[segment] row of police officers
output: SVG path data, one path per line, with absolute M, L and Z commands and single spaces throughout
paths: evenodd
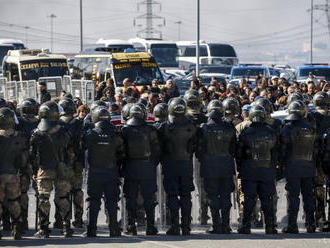
M 58 104 L 50 100 L 40 106 L 32 99 L 25 100 L 19 107 L 19 117 L 0 100 L 0 142 L 1 146 L 0 179 L 0 216 L 4 216 L 2 209 L 7 209 L 11 217 L 13 238 L 19 239 L 27 228 L 28 202 L 27 192 L 32 178 L 38 201 L 38 230 L 34 236 L 41 238 L 49 238 L 50 193 L 55 187 L 56 226 L 61 227 L 64 237 L 71 237 L 73 233 L 71 226 L 72 202 L 74 207 L 74 227 L 83 227 L 83 169 L 88 170 L 87 189 L 87 237 L 96 237 L 98 215 L 103 197 L 108 217 L 110 236 L 115 237 L 121 235 L 117 214 L 120 191 L 120 177 L 124 178 L 123 189 L 128 217 L 126 235 L 137 235 L 137 195 L 141 193 L 147 221 L 146 235 L 154 235 L 158 233 L 155 223 L 155 214 L 157 183 L 157 165 L 161 165 L 168 209 L 170 214 L 170 227 L 166 234 L 171 235 L 190 235 L 192 201 L 191 194 L 194 189 L 194 176 L 201 198 L 201 212 L 207 214 L 209 206 L 212 218 L 212 228 L 208 233 L 221 234 L 231 234 L 230 221 L 231 195 L 235 188 L 235 175 L 239 178 L 242 195 L 242 222 L 237 232 L 247 234 L 251 233 L 251 217 L 258 197 L 265 217 L 265 230 L 267 234 L 276 234 L 276 176 L 280 170 L 285 177 L 288 202 L 288 225 L 282 231 L 286 233 L 298 233 L 297 218 L 301 193 L 303 197 L 307 232 L 315 232 L 316 226 L 315 214 L 316 208 L 315 189 L 323 187 L 324 181 L 317 182 L 314 172 L 329 176 L 330 168 L 330 136 L 329 95 L 323 92 L 317 93 L 314 98 L 315 112 L 309 114 L 299 94 L 294 94 L 289 98 L 288 116 L 283 123 L 270 117 L 272 104 L 265 98 L 258 99 L 249 111 L 247 120 L 241 122 L 237 115 L 239 105 L 236 99 L 228 98 L 223 103 L 214 99 L 208 104 L 206 116 L 200 112 L 200 98 L 196 91 L 188 90 L 183 98 L 173 98 L 167 104 L 159 104 L 154 108 L 155 122 L 152 126 L 146 122 L 147 111 L 142 103 L 129 103 L 123 107 L 122 115 L 125 125 L 119 128 L 110 123 L 111 116 L 104 102 L 98 101 L 91 106 L 91 113 L 84 122 L 74 117 L 76 111 L 74 102 L 69 98 L 62 99 Z M 235 130 L 235 125 L 240 125 L 239 131 Z M 200 162 L 193 163 L 194 157 Z

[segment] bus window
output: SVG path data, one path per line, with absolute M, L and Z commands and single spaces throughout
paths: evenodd
M 178 49 L 176 44 L 152 44 L 150 49 L 151 53 L 156 60 L 160 68 L 161 67 L 178 67 Z
M 37 80 L 41 77 L 47 77 L 60 76 L 69 75 L 69 72 L 66 60 L 31 60 L 27 61 L 22 61 L 21 64 L 21 68 L 22 80 Z
M 209 44 L 210 51 L 210 55 L 216 57 L 236 57 L 236 55 L 235 51 L 232 46 L 224 44 Z
M 182 56 L 191 57 L 195 57 L 196 55 L 196 47 L 194 46 L 190 46 L 192 47 L 186 47 L 183 49 L 183 53 Z M 208 54 L 206 46 L 200 46 L 200 54 L 198 55 L 203 56 L 208 56 Z

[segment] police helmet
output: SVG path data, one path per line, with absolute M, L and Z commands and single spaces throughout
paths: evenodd
M 93 109 L 99 106 L 107 107 L 107 106 L 106 102 L 105 102 L 101 100 L 98 100 L 94 101 L 91 105 L 90 109 L 91 109 L 92 112 L 93 110 Z
M 304 96 L 300 93 L 298 92 L 294 92 L 288 96 L 287 101 L 287 106 L 289 106 L 291 102 L 296 101 L 300 101 L 304 102 L 305 98 L 304 100 Z
M 134 126 L 142 124 L 145 122 L 145 111 L 142 105 L 140 104 L 134 104 L 130 107 L 129 112 L 129 118 L 127 122 L 127 125 L 131 125 Z
M 6 107 L 2 107 L 1 109 L 0 107 L 0 129 L 3 130 L 14 129 L 15 127 L 15 114 L 10 108 Z
M 249 119 L 254 123 L 263 123 L 266 119 L 266 111 L 264 107 L 260 105 L 253 105 L 250 110 L 249 115 Z
M 8 107 L 8 104 L 6 100 L 2 98 L 0 98 L 0 108 L 4 107 Z
M 200 96 L 197 90 L 191 89 L 187 91 L 186 91 L 184 95 L 184 100 L 186 101 L 187 109 L 195 111 L 199 111 L 201 108 L 201 101 Z
M 45 119 L 51 121 L 58 121 L 59 119 L 60 114 L 59 107 L 56 102 L 52 101 L 47 101 L 40 106 L 39 111 L 39 118 L 41 119 Z
M 20 105 L 19 103 L 18 109 L 21 116 L 26 115 L 35 115 L 35 107 L 32 102 L 28 100 L 24 100 Z
M 121 112 L 123 120 L 126 121 L 127 121 L 129 117 L 129 111 L 131 106 L 132 108 L 133 103 L 128 103 L 124 105 Z
M 158 104 L 154 107 L 153 114 L 155 118 L 155 121 L 160 122 L 162 122 L 166 120 L 168 113 L 168 105 L 165 103 L 160 103 Z
M 273 113 L 274 109 L 273 111 L 273 106 L 271 102 L 268 99 L 264 98 L 260 98 L 256 101 L 255 102 L 256 105 L 260 105 L 264 107 L 267 113 L 268 114 L 269 114 Z
M 240 105 L 237 99 L 235 98 L 229 97 L 231 98 L 226 98 L 223 102 L 224 112 L 227 114 L 231 114 L 238 115 L 240 112 Z
M 59 105 L 60 106 L 61 106 L 63 110 L 63 114 L 66 115 L 74 115 L 77 111 L 76 105 L 72 99 L 68 98 L 64 98 L 60 100 Z
M 330 101 L 328 93 L 321 91 L 315 94 L 313 98 L 313 104 L 316 110 L 317 109 L 322 109 L 327 110 L 329 108 L 330 102 Z
M 143 119 L 147 119 L 147 111 L 146 107 L 143 103 L 139 102 L 137 103 L 136 104 L 140 106 L 143 112 Z
M 94 108 L 91 114 L 91 117 L 94 124 L 101 121 L 109 121 L 111 120 L 111 116 L 109 111 L 106 107 L 102 106 L 98 106 Z
M 26 98 L 28 99 L 24 99 L 32 103 L 33 107 L 33 115 L 36 116 L 38 115 L 38 113 L 40 105 L 35 99 L 31 98 Z
M 289 115 L 287 116 L 286 120 L 298 120 L 303 119 L 306 113 L 306 111 L 305 104 L 301 101 L 292 101 L 288 107 L 288 111 Z
M 169 102 L 168 111 L 169 115 L 174 116 L 184 116 L 186 113 L 187 106 L 186 108 L 186 103 L 183 99 L 179 97 L 174 97 L 176 98 L 172 98 Z
M 210 101 L 210 102 L 207 107 L 207 112 L 209 113 L 213 111 L 217 111 L 218 112 L 223 113 L 223 111 L 224 111 L 222 102 L 219 100 L 214 100 Z

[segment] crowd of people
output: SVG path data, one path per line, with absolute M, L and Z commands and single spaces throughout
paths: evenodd
M 0 165 L 0 213 L 5 231 L 11 229 L 14 238 L 19 240 L 28 228 L 28 192 L 31 182 L 38 200 L 38 230 L 34 236 L 38 238 L 48 238 L 50 233 L 49 222 L 51 192 L 55 187 L 55 200 L 56 210 L 54 228 L 60 228 L 65 238 L 73 235 L 72 223 L 75 228 L 83 228 L 84 198 L 82 189 L 84 170 L 88 170 L 87 189 L 87 221 L 85 237 L 97 237 L 97 219 L 103 197 L 109 224 L 110 236 L 117 237 L 121 235 L 117 213 L 120 194 L 120 178 L 124 178 L 123 190 L 126 203 L 127 220 L 126 235 L 137 235 L 137 199 L 140 192 L 142 196 L 146 219 L 146 235 L 156 235 L 155 214 L 157 183 L 156 167 L 161 165 L 167 205 L 170 217 L 168 235 L 189 235 L 191 230 L 191 191 L 200 190 L 201 219 L 205 219 L 210 209 L 213 227 L 207 232 L 214 234 L 228 234 L 232 232 L 230 225 L 231 195 L 235 189 L 239 194 L 240 223 L 238 233 L 247 234 L 251 232 L 252 215 L 258 198 L 264 217 L 266 234 L 277 234 L 277 204 L 276 183 L 277 179 L 285 178 L 288 201 L 288 222 L 282 233 L 298 233 L 297 217 L 299 209 L 299 193 L 303 195 L 306 231 L 313 234 L 318 226 L 321 231 L 330 231 L 330 224 L 327 220 L 324 184 L 329 183 L 330 167 L 330 117 L 329 82 L 317 81 L 311 74 L 306 83 L 290 82 L 284 77 L 267 79 L 261 75 L 253 82 L 243 78 L 237 86 L 212 79 L 209 85 L 204 85 L 200 77 L 191 81 L 190 88 L 182 97 L 172 78 L 167 80 L 163 88 L 155 78 L 150 87 L 146 86 L 139 90 L 129 78 L 125 79 L 121 88 L 115 86 L 111 79 L 97 86 L 95 102 L 90 106 L 84 105 L 81 100 L 64 91 L 60 97 L 52 100 L 44 83 L 40 85 L 40 103 L 28 98 L 18 105 L 0 98 L 0 139 L 2 158 Z M 282 121 L 271 117 L 272 111 L 286 109 L 289 115 Z M 71 224 L 72 211 L 75 219 Z

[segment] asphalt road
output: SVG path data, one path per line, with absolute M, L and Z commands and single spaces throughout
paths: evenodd
M 30 194 L 29 226 L 31 230 L 26 233 L 23 240 L 18 241 L 14 241 L 9 237 L 9 233 L 3 233 L 4 237 L 0 242 L 0 246 L 13 247 L 37 247 L 41 246 L 54 247 L 104 247 L 125 248 L 129 247 L 140 248 L 158 247 L 179 248 L 190 248 L 201 247 L 205 248 L 228 247 L 234 248 L 263 247 L 277 248 L 282 247 L 307 247 L 312 248 L 323 247 L 330 247 L 330 233 L 324 233 L 307 234 L 304 228 L 301 210 L 298 218 L 300 230 L 300 234 L 296 235 L 281 234 L 275 235 L 265 235 L 263 229 L 253 229 L 251 235 L 245 235 L 237 234 L 237 210 L 232 209 L 231 217 L 233 234 L 229 235 L 210 235 L 205 233 L 209 226 L 201 226 L 197 224 L 198 216 L 198 201 L 196 197 L 197 192 L 193 193 L 193 229 L 192 235 L 187 237 L 178 236 L 180 237 L 166 236 L 165 233 L 167 226 L 159 226 L 160 235 L 156 236 L 145 236 L 143 228 L 139 229 L 139 235 L 135 237 L 125 236 L 118 238 L 109 238 L 109 233 L 106 227 L 106 219 L 102 208 L 99 217 L 98 238 L 92 239 L 82 237 L 83 229 L 75 229 L 74 237 L 69 239 L 63 239 L 59 230 L 52 230 L 51 238 L 46 240 L 38 240 L 33 237 L 34 231 L 35 203 L 33 191 L 31 189 Z M 279 232 L 285 224 L 286 202 L 284 186 L 284 182 L 279 182 L 277 188 L 279 197 L 278 206 L 278 210 Z M 51 222 L 53 222 L 54 208 L 52 204 Z

